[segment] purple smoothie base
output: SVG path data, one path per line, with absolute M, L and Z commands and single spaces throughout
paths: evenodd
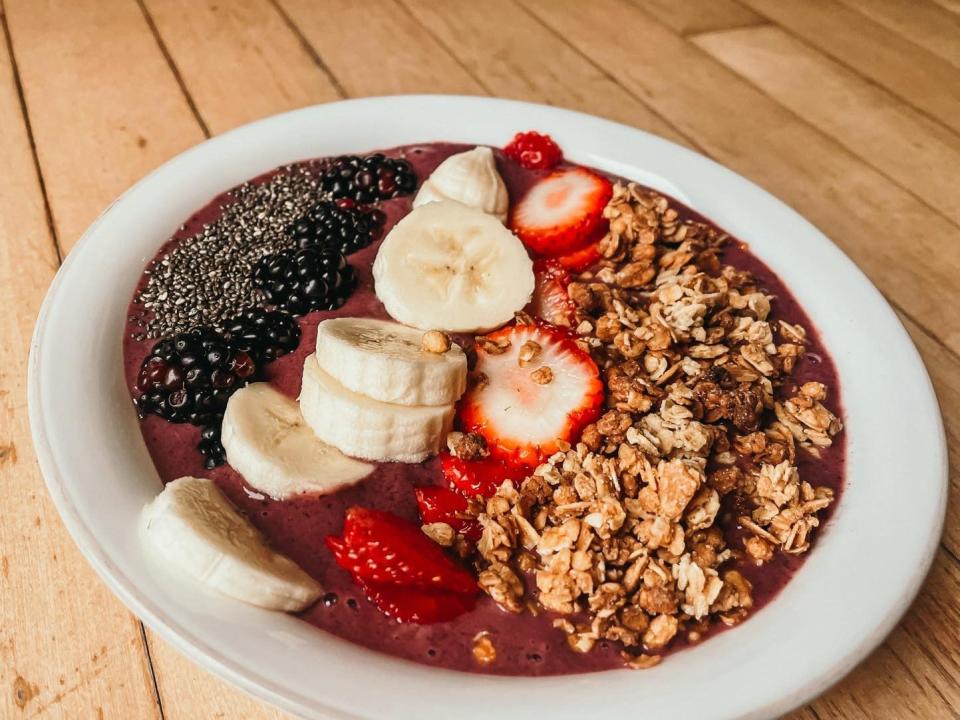
M 402 624 L 389 619 L 368 602 L 348 574 L 336 565 L 323 541 L 327 535 L 340 534 L 346 508 L 356 505 L 388 510 L 417 523 L 418 517 L 412 486 L 444 483 L 435 459 L 419 465 L 381 464 L 362 483 L 325 496 L 305 496 L 281 502 L 268 499 L 248 487 L 239 474 L 227 465 L 207 471 L 196 448 L 200 429 L 189 425 L 176 425 L 151 415 L 140 424 L 144 440 L 163 483 L 185 475 L 212 478 L 238 508 L 249 517 L 277 550 L 286 554 L 321 583 L 328 595 L 299 616 L 317 627 L 376 651 L 441 668 L 506 675 L 550 675 L 598 671 L 623 667 L 618 644 L 602 642 L 584 655 L 569 649 L 562 633 L 552 627 L 552 615 L 515 615 L 503 612 L 484 594 L 474 610 L 450 622 L 428 625 Z M 822 381 L 831 391 L 830 405 L 840 414 L 839 383 L 836 370 L 809 318 L 776 275 L 741 243 L 730 241 L 722 261 L 753 273 L 767 292 L 775 296 L 772 317 L 804 326 L 808 332 L 808 353 L 794 371 L 793 382 Z M 332 317 L 389 317 L 374 292 L 371 267 L 379 246 L 378 242 L 348 258 L 358 274 L 358 289 L 338 311 L 313 313 L 299 319 L 303 337 L 297 350 L 267 366 L 264 378 L 293 399 L 299 394 L 303 361 L 314 349 L 317 323 Z M 803 557 L 779 554 L 762 568 L 745 561 L 735 565 L 754 585 L 754 613 L 771 601 L 802 565 Z M 813 484 L 831 487 L 839 498 L 844 478 L 845 439 L 842 433 L 818 460 L 801 452 L 798 461 L 801 477 Z M 386 155 L 407 157 L 421 181 L 446 157 L 471 146 L 440 143 L 393 149 Z M 136 326 L 129 321 L 123 347 L 127 387 L 134 387 L 139 367 L 154 341 L 136 341 Z M 498 165 L 514 202 L 543 173 L 525 170 L 498 154 Z M 221 195 L 191 217 L 157 255 L 216 219 L 229 196 Z M 498 652 L 495 663 L 480 667 L 472 656 L 473 638 L 480 632 L 488 632 Z M 410 210 L 411 198 L 400 198 L 381 205 L 387 216 L 385 232 Z M 736 512 L 728 512 L 720 518 L 733 547 L 739 547 L 742 533 L 735 523 Z M 681 217 L 707 222 L 705 218 L 672 199 Z M 674 652 L 691 644 L 679 636 L 667 652 Z M 128 316 L 142 315 L 144 309 L 131 301 Z M 726 628 L 719 622 L 699 642 Z M 826 521 L 837 503 L 820 516 Z

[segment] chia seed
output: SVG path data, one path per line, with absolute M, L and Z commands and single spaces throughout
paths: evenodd
M 282 168 L 279 173 L 263 181 L 245 183 L 228 192 L 229 202 L 221 207 L 220 216 L 196 233 L 178 242 L 167 252 L 150 263 L 146 271 L 148 281 L 134 300 L 145 312 L 136 320 L 145 338 L 167 337 L 199 325 L 222 331 L 226 322 L 263 300 L 259 292 L 251 283 L 250 274 L 257 261 L 265 255 L 294 247 L 295 243 L 284 230 L 318 202 L 326 198 L 319 188 L 318 163 L 303 163 Z

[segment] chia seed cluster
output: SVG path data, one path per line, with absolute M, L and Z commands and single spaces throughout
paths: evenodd
M 264 182 L 243 184 L 229 193 L 230 200 L 217 220 L 204 226 L 200 232 L 181 241 L 169 252 L 155 260 L 146 270 L 149 280 L 135 300 L 149 313 L 138 319 L 142 330 L 137 339 L 168 337 L 198 325 L 222 331 L 226 322 L 236 317 L 245 309 L 259 304 L 262 297 L 251 281 L 252 269 L 263 256 L 294 247 L 296 243 L 285 230 L 324 197 L 315 168 L 302 164 L 288 167 Z

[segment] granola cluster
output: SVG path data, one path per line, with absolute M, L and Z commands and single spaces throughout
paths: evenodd
M 604 259 L 599 269 L 579 277 L 568 289 L 576 308 L 575 332 L 600 367 L 607 391 L 607 409 L 599 420 L 585 429 L 579 443 L 554 454 L 517 487 L 506 481 L 486 503 L 474 503 L 483 532 L 477 548 L 480 586 L 507 612 L 552 610 L 572 649 L 586 653 L 600 640 L 621 642 L 628 665 L 648 668 L 680 633 L 695 641 L 715 622 L 735 624 L 753 607 L 752 585 L 734 566 L 742 558 L 761 565 L 780 553 L 802 553 L 809 548 L 818 513 L 833 501 L 833 490 L 804 482 L 797 468 L 798 452 L 819 453 L 842 428 L 839 419 L 826 407 L 827 387 L 812 381 L 799 386 L 788 378 L 805 352 L 806 334 L 802 327 L 770 320 L 771 302 L 751 274 L 720 263 L 720 251 L 727 238 L 709 225 L 682 220 L 665 198 L 633 184 L 617 185 L 605 212 L 611 227 L 599 246 Z M 717 521 L 725 514 L 738 522 L 740 534 L 728 535 Z M 458 439 L 466 453 L 470 439 Z

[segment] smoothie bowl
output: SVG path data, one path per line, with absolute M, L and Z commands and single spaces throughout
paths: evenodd
M 922 366 L 891 312 L 843 256 L 786 208 L 727 171 L 670 144 L 599 120 L 520 104 L 465 99 L 403 98 L 334 105 L 291 114 L 231 133 L 182 156 L 147 179 L 104 215 L 66 265 L 51 297 L 68 296 L 75 263 L 97 264 L 87 247 L 139 228 L 118 257 L 98 259 L 121 288 L 88 288 L 86 333 L 76 355 L 115 358 L 90 370 L 110 390 L 86 408 L 96 420 L 52 442 L 47 407 L 55 381 L 36 379 L 69 330 L 77 303 L 47 301 L 31 370 L 33 415 L 50 488 L 87 556 L 137 613 L 206 665 L 271 701 L 308 716 L 476 715 L 495 693 L 518 717 L 557 706 L 559 716 L 645 704 L 652 716 L 692 711 L 683 677 L 728 692 L 699 713 L 709 717 L 764 716 L 799 702 L 849 668 L 896 621 L 926 570 L 942 517 L 943 434 Z M 927 479 L 910 500 L 923 531 L 895 542 L 879 528 L 894 503 L 891 467 L 927 443 Z M 892 374 L 915 390 L 879 408 L 875 388 Z M 453 135 L 442 123 L 460 104 L 474 112 L 474 129 Z M 110 469 L 102 474 L 62 472 L 72 450 Z M 884 577 L 889 585 L 850 607 L 854 567 L 860 584 Z M 905 411 L 929 425 L 921 441 L 890 422 Z M 396 109 L 396 124 L 386 132 L 370 113 L 377 103 Z M 851 370 L 882 343 L 885 367 Z M 161 209 L 137 227 L 138 201 Z M 81 400 L 72 386 L 56 397 L 68 407 Z M 112 428 L 107 438 L 92 441 L 99 420 Z M 852 308 L 845 318 L 833 309 L 841 296 Z M 59 314 L 65 332 L 45 331 Z M 228 166 L 203 174 L 203 160 Z

